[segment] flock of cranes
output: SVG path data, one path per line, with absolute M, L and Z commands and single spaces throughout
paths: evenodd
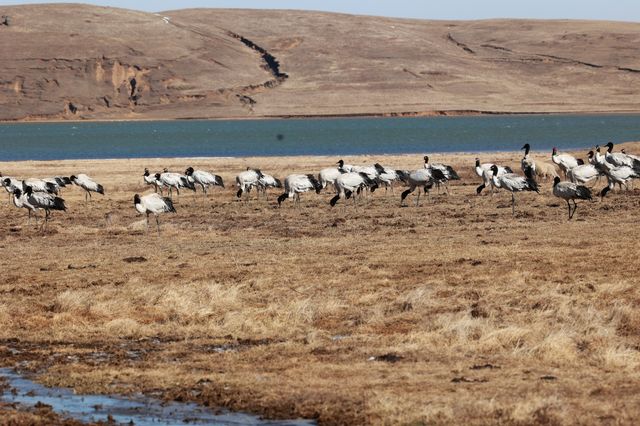
M 553 177 L 553 195 L 566 201 L 570 219 L 574 216 L 577 206 L 576 200 L 593 200 L 592 191 L 585 184 L 607 178 L 607 184 L 599 193 L 603 198 L 616 184 L 627 189 L 631 179 L 640 178 L 640 157 L 620 152 L 613 152 L 613 144 L 609 142 L 603 155 L 598 145 L 593 152 L 589 150 L 587 163 L 568 154 L 560 153 L 553 147 L 551 158 L 552 163 L 556 164 L 567 180 L 563 182 L 552 164 L 533 160 L 530 156 L 530 145 L 526 144 L 521 148 L 525 151 L 521 163 L 522 175 L 516 173 L 509 167 L 491 163 L 482 163 L 476 157 L 475 172 L 482 180 L 482 184 L 475 189 L 478 196 L 488 186 L 492 192 L 502 190 L 510 192 L 512 197 L 512 214 L 515 214 L 515 194 L 524 191 L 539 192 L 537 177 Z M 400 182 L 408 188 L 401 195 L 400 200 L 403 207 L 406 197 L 417 189 L 416 206 L 418 206 L 421 192 L 427 194 L 434 186 L 440 191 L 441 186 L 448 195 L 448 181 L 461 179 L 450 165 L 429 162 L 429 156 L 424 156 L 424 167 L 412 171 L 394 169 L 377 163 L 370 166 L 357 166 L 346 164 L 342 159 L 332 167 L 322 169 L 317 176 L 313 174 L 290 174 L 282 181 L 257 169 L 249 168 L 236 176 L 237 199 L 248 199 L 252 190 L 265 196 L 268 188 L 283 188 L 284 192 L 276 198 L 279 206 L 290 197 L 297 206 L 300 202 L 300 194 L 311 191 L 319 193 L 333 185 L 336 195 L 328 202 L 333 207 L 341 200 L 356 199 L 374 191 L 382 186 L 393 191 L 393 182 Z M 14 206 L 28 210 L 29 222 L 33 213 L 38 223 L 38 210 L 45 210 L 45 220 L 42 227 L 46 228 L 51 212 L 55 210 L 64 211 L 68 208 L 60 196 L 63 188 L 73 184 L 85 190 L 85 203 L 90 201 L 92 192 L 104 194 L 104 187 L 85 174 L 41 179 L 30 178 L 23 180 L 0 175 L 1 183 L 8 193 Z M 158 232 L 160 232 L 158 216 L 163 213 L 176 212 L 172 199 L 174 189 L 179 199 L 180 189 L 188 189 L 195 192 L 197 187 L 201 187 L 204 198 L 212 187 L 224 187 L 223 179 L 218 175 L 189 167 L 182 173 L 171 172 L 166 169 L 160 173 L 151 173 L 145 168 L 143 176 L 144 182 L 154 188 L 154 193 L 142 196 L 134 194 L 134 207 L 141 214 L 145 214 L 149 228 L 149 216 L 154 214 Z M 163 196 L 166 188 L 168 196 Z

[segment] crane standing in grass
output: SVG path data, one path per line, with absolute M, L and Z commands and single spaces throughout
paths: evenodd
M 348 199 L 354 196 L 354 204 L 356 204 L 355 194 L 364 188 L 373 188 L 376 184 L 375 180 L 370 179 L 366 173 L 362 172 L 359 173 L 355 172 L 349 172 L 339 176 L 336 180 L 334 184 L 336 190 L 336 194 L 330 201 L 331 207 L 335 206 L 339 199 L 342 198 Z
M 246 199 L 249 200 L 249 193 L 252 187 L 256 187 L 260 185 L 260 180 L 264 175 L 259 169 L 255 169 L 247 168 L 247 170 L 240 173 L 236 176 L 236 184 L 238 188 L 236 195 L 237 199 L 242 199 L 243 194 L 247 193 Z
M 43 229 L 47 229 L 48 222 L 51 214 L 51 210 L 66 211 L 65 201 L 61 198 L 45 192 L 33 192 L 31 186 L 25 185 L 25 199 L 27 203 L 35 209 L 41 209 L 45 210 L 45 221 L 43 225 Z
M 448 187 L 448 180 L 459 180 L 460 178 L 456 171 L 449 165 L 438 163 L 429 163 L 429 156 L 424 156 L 424 169 L 438 170 L 443 175 L 444 179 L 436 179 L 435 182 L 438 192 L 440 188 L 440 184 L 444 185 L 446 193 L 449 194 Z
M 188 167 L 185 172 L 186 176 L 194 180 L 195 184 L 197 184 L 201 186 L 203 190 L 203 196 L 207 197 L 207 193 L 209 186 L 219 186 L 224 188 L 224 184 L 223 180 L 219 175 L 215 175 L 211 173 L 204 171 L 200 170 L 196 170 L 192 167 Z
M 319 172 L 318 179 L 323 189 L 327 188 L 329 185 L 333 185 L 338 177 L 342 174 L 348 172 L 340 167 L 340 163 L 336 163 L 337 167 L 325 168 Z M 341 159 L 343 166 L 344 163 Z
M 436 183 L 447 179 L 440 169 L 436 168 L 422 168 L 409 173 L 405 171 L 397 171 L 399 176 L 402 181 L 409 185 L 409 189 L 405 190 L 401 195 L 401 207 L 403 207 L 405 198 L 418 187 L 424 188 L 424 192 L 428 193 L 429 189 Z M 419 206 L 420 191 L 418 191 L 416 202 L 416 206 Z
M 170 172 L 166 169 L 162 174 L 158 173 L 155 175 L 156 179 L 164 186 L 168 187 L 169 197 L 172 198 L 172 193 L 174 188 L 175 188 L 177 195 L 179 201 L 179 188 L 186 188 L 191 190 L 195 192 L 195 185 L 191 182 L 187 176 L 178 173 Z
M 574 216 L 577 207 L 576 199 L 588 200 L 592 200 L 592 195 L 591 191 L 588 187 L 571 182 L 561 182 L 559 177 L 554 177 L 553 192 L 554 196 L 564 199 L 567 203 L 568 206 L 569 220 Z M 574 205 L 572 210 L 570 202 L 571 199 Z
M 24 208 L 28 210 L 28 224 L 30 224 L 32 213 L 35 217 L 36 223 L 36 227 L 38 223 L 38 219 L 37 208 L 30 204 L 25 193 L 24 194 L 20 188 L 15 188 L 12 196 L 12 200 L 15 207 L 20 208 Z
M 475 189 L 478 196 L 487 185 L 491 186 L 491 194 L 493 194 L 494 189 L 493 184 L 492 177 L 491 179 L 493 173 L 491 168 L 495 163 L 485 163 L 481 164 L 480 159 L 476 157 L 475 162 L 475 166 L 474 170 L 477 175 L 483 179 L 483 183 Z M 509 173 L 513 173 L 512 169 L 509 167 L 498 166 L 498 176 Z
M 156 193 L 152 193 L 141 197 L 138 193 L 134 195 L 134 205 L 136 210 L 141 214 L 146 214 L 147 231 L 149 227 L 149 215 L 152 214 L 155 216 L 156 220 L 158 234 L 160 234 L 159 220 L 158 215 L 167 212 L 176 213 L 172 200 L 167 197 L 163 197 Z
M 156 178 L 156 174 L 152 174 L 150 173 L 148 168 L 145 168 L 144 171 L 143 178 L 145 183 L 154 187 L 154 191 L 156 192 L 160 192 L 162 195 L 162 190 L 163 184 Z
M 563 153 L 558 155 L 558 151 L 556 147 L 553 147 L 551 156 L 552 162 L 558 165 L 564 174 L 566 179 L 568 171 L 580 165 L 578 160 L 574 157 L 568 154 Z M 555 177 L 554 180 L 555 183 Z
M 512 214 L 515 215 L 515 192 L 528 191 L 534 191 L 539 193 L 538 185 L 537 184 L 533 177 L 533 171 L 531 167 L 525 165 L 525 177 L 514 174 L 506 174 L 499 176 L 498 175 L 499 168 L 495 165 L 490 168 L 493 172 L 493 182 L 495 187 L 504 189 L 511 192 L 512 196 Z
M 305 175 L 301 174 L 293 174 L 286 177 L 284 183 L 284 193 L 279 196 L 277 200 L 279 207 L 282 202 L 288 198 L 294 198 L 294 205 L 299 206 L 300 200 L 300 193 L 307 192 L 314 189 L 319 194 L 322 189 L 321 183 L 316 179 L 314 175 L 310 174 Z
M 95 192 L 104 195 L 104 189 L 102 185 L 95 182 L 90 177 L 85 174 L 78 174 L 77 176 L 73 175 L 70 178 L 71 182 L 79 186 L 85 190 L 85 202 L 91 199 L 91 192 Z

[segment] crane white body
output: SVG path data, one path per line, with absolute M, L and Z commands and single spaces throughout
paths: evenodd
M 103 186 L 95 181 L 85 174 L 78 174 L 77 176 L 71 175 L 70 179 L 73 183 L 79 186 L 85 190 L 85 203 L 89 199 L 91 199 L 91 192 L 95 192 L 104 195 L 104 190 Z
M 338 177 L 346 171 L 337 167 L 332 168 L 327 168 L 323 169 L 319 172 L 318 179 L 323 189 L 328 187 L 329 185 L 333 185 Z
M 345 198 L 347 199 L 354 196 L 354 204 L 355 200 L 354 192 L 356 193 L 360 190 L 366 187 L 372 186 L 376 183 L 369 178 L 366 173 L 348 172 L 349 173 L 342 174 L 337 178 L 334 184 L 336 195 L 330 201 L 330 205 L 334 206 L 340 198 Z
M 243 193 L 250 193 L 251 188 L 259 186 L 260 179 L 263 175 L 261 171 L 257 169 L 248 169 L 240 173 L 236 177 L 236 183 L 238 190 L 236 194 L 237 198 L 241 198 Z
M 280 206 L 282 202 L 288 198 L 293 198 L 295 204 L 299 204 L 300 200 L 299 194 L 313 190 L 315 190 L 319 194 L 322 189 L 320 182 L 311 174 L 303 175 L 305 174 L 291 174 L 286 177 L 284 183 L 284 193 L 278 197 L 278 203 Z
M 30 223 L 32 212 L 36 219 L 36 226 L 38 222 L 38 208 L 29 203 L 27 195 L 23 193 L 21 189 L 15 188 L 14 192 L 12 195 L 12 200 L 15 207 L 20 208 L 24 208 L 28 210 L 28 224 Z
M 222 177 L 206 171 L 198 170 L 194 170 L 193 167 L 190 167 L 185 170 L 185 175 L 193 179 L 194 183 L 201 186 L 203 191 L 203 195 L 207 196 L 208 188 L 211 186 L 219 186 L 224 188 L 224 183 Z
M 500 166 L 493 163 L 482 163 L 481 165 L 479 158 L 476 158 L 474 170 L 477 175 L 483 179 L 483 183 L 477 187 L 476 192 L 478 196 L 486 186 L 491 186 L 491 192 L 493 195 L 494 187 L 492 177 L 493 173 L 491 169 L 495 164 L 498 168 L 498 176 L 513 172 L 511 168 L 507 167 Z
M 138 193 L 134 195 L 134 205 L 136 210 L 141 214 L 145 214 L 146 216 L 147 230 L 149 227 L 149 215 L 153 214 L 156 219 L 158 235 L 160 231 L 158 215 L 165 213 L 176 213 L 172 200 L 167 197 L 163 197 L 157 193 L 153 193 L 141 197 Z
M 41 209 L 45 210 L 45 220 L 43 227 L 47 227 L 52 210 L 66 211 L 65 201 L 61 198 L 52 194 L 44 192 L 34 192 L 30 186 L 24 184 L 25 192 L 24 194 L 26 202 L 35 209 Z
M 403 206 L 405 198 L 417 188 L 422 187 L 425 193 L 436 183 L 440 181 L 444 181 L 445 177 L 441 170 L 430 167 L 415 170 L 409 173 L 403 172 L 401 178 L 410 187 L 401 194 L 401 206 Z M 420 191 L 418 191 L 416 202 L 416 206 L 419 206 Z
M 578 160 L 574 157 L 568 154 L 563 153 L 559 154 L 556 147 L 552 148 L 552 154 L 551 156 L 552 162 L 558 165 L 566 177 L 568 171 L 579 165 Z
M 532 191 L 539 192 L 538 186 L 533 177 L 533 171 L 529 168 L 525 168 L 525 176 L 521 176 L 513 173 L 509 173 L 499 176 L 498 175 L 498 169 L 496 165 L 492 167 L 493 174 L 492 178 L 494 186 L 511 192 L 512 198 L 512 214 L 515 215 L 515 192 Z
M 169 198 L 173 197 L 172 196 L 173 189 L 175 189 L 179 200 L 180 189 L 185 188 L 189 189 L 195 192 L 195 188 L 194 183 L 190 181 L 188 177 L 179 173 L 165 171 L 165 172 L 156 175 L 156 179 L 168 188 L 169 194 Z
M 563 199 L 567 202 L 569 215 L 569 221 L 573 216 L 577 208 L 576 199 L 591 200 L 592 198 L 591 190 L 585 186 L 570 182 L 561 182 L 559 177 L 554 178 L 553 192 L 554 196 Z M 570 200 L 573 201 L 574 206 L 572 211 Z

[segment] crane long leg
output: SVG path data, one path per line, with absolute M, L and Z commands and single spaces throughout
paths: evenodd
M 50 214 L 50 211 L 48 210 L 46 210 L 45 217 L 44 230 L 45 232 L 48 228 L 48 222 Z
M 419 207 L 419 201 L 420 195 L 420 191 L 417 192 L 416 207 Z
M 515 216 L 515 196 L 513 191 L 512 194 L 512 215 Z
M 571 206 L 569 201 L 567 198 L 566 203 L 567 201 L 568 208 L 569 220 L 570 220 L 572 216 L 571 211 Z
M 156 216 L 155 214 L 155 217 L 157 225 L 157 230 L 159 236 L 160 234 L 159 219 L 157 214 Z

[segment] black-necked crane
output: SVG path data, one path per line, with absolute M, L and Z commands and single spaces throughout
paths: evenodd
M 339 176 L 335 181 L 334 186 L 336 190 L 336 194 L 330 201 L 331 207 L 335 206 L 339 199 L 343 198 L 347 199 L 353 196 L 354 198 L 354 204 L 356 203 L 355 194 L 362 190 L 363 188 L 372 187 L 376 185 L 375 181 L 369 178 L 367 174 L 363 172 L 360 173 L 356 172 L 349 172 Z
M 154 214 L 156 221 L 158 234 L 160 233 L 159 220 L 158 216 L 163 213 L 177 213 L 171 199 L 167 197 L 163 197 L 156 193 L 141 196 L 138 194 L 134 194 L 134 205 L 136 210 L 141 214 L 146 214 L 147 231 L 149 227 L 149 214 Z
M 498 167 L 494 165 L 490 169 L 494 172 L 492 177 L 494 186 L 511 192 L 512 198 L 512 214 L 515 215 L 515 193 L 525 191 L 534 191 L 539 193 L 538 186 L 533 176 L 533 170 L 529 167 L 525 167 L 525 176 L 521 176 L 513 173 L 498 176 Z
M 11 202 L 15 189 L 23 189 L 22 182 L 21 180 L 12 177 L 4 176 L 0 173 L 1 183 L 5 189 L 9 196 L 9 204 Z
M 42 179 L 33 178 L 29 178 L 22 181 L 22 187 L 23 191 L 26 190 L 26 186 L 30 186 L 33 192 L 44 192 L 52 194 L 58 194 L 58 187 L 57 183 L 48 182 Z
M 288 198 L 294 198 L 294 204 L 299 206 L 300 200 L 300 193 L 302 193 L 314 190 L 319 194 L 322 189 L 321 183 L 311 174 L 291 174 L 286 177 L 284 183 L 284 193 L 279 196 L 277 200 L 279 205 Z
M 401 206 L 404 206 L 404 199 L 417 188 L 419 187 L 423 188 L 425 193 L 436 183 L 445 181 L 446 179 L 441 170 L 436 168 L 422 168 L 409 173 L 400 171 L 399 172 L 400 179 L 409 185 L 409 189 L 405 190 L 401 195 Z M 416 202 L 416 206 L 419 206 L 420 191 L 418 191 Z
M 263 193 L 266 199 L 268 199 L 267 189 L 272 188 L 282 188 L 282 182 L 278 179 L 268 174 L 262 174 L 258 181 L 258 185 L 256 186 L 257 194 Z
M 384 168 L 378 163 L 373 164 L 375 165 L 361 166 L 349 166 L 352 173 L 363 173 L 374 183 L 361 186 L 357 191 L 358 195 L 363 189 L 372 193 L 378 188 L 381 182 L 380 177 L 381 174 L 386 172 Z
M 600 193 L 601 199 L 618 184 L 621 189 L 623 185 L 628 190 L 628 182 L 635 178 L 640 177 L 640 162 L 631 162 L 635 167 L 624 165 L 626 160 L 621 156 L 612 154 L 608 152 L 603 156 L 600 152 L 600 147 L 596 145 L 596 152 L 593 158 L 593 164 L 600 173 L 604 174 L 607 178 L 608 184 Z M 612 143 L 608 143 L 609 152 L 613 145 Z M 614 162 L 623 165 L 616 166 Z
M 355 171 L 353 165 L 347 164 L 343 161 L 345 160 L 340 159 L 337 163 L 339 167 L 342 171 L 346 173 Z
M 213 174 L 209 172 L 200 170 L 196 170 L 192 167 L 188 167 L 185 172 L 185 175 L 192 178 L 196 184 L 201 186 L 203 191 L 203 195 L 206 196 L 210 186 L 219 186 L 224 188 L 224 183 L 222 177 L 218 175 Z
M 168 192 L 169 198 L 172 198 L 173 189 L 175 189 L 179 201 L 180 188 L 186 188 L 191 190 L 195 192 L 195 186 L 193 182 L 191 182 L 187 176 L 178 173 L 170 172 L 166 170 L 162 173 L 156 173 L 156 179 L 168 188 L 169 194 Z
M 144 181 L 146 184 L 154 187 L 154 192 L 160 192 L 161 195 L 163 191 L 162 189 L 163 185 L 163 183 L 162 182 L 158 180 L 157 175 L 159 174 L 151 174 L 148 168 L 144 169 L 143 177 Z
M 551 156 L 552 162 L 559 166 L 566 178 L 568 171 L 579 165 L 579 163 L 577 159 L 571 155 L 564 153 L 559 154 L 557 148 L 558 147 L 553 147 Z M 555 177 L 554 180 L 555 183 Z
M 527 168 L 531 170 L 532 176 L 533 176 L 537 173 L 536 167 L 536 163 L 529 155 L 531 148 L 530 144 L 526 142 L 521 149 L 525 151 L 523 158 L 521 160 L 521 168 L 524 174 Z
M 567 173 L 567 177 L 571 182 L 582 185 L 595 179 L 598 179 L 603 173 L 600 172 L 594 164 L 594 152 L 590 150 L 588 154 L 589 164 L 582 164 L 572 168 Z
M 342 174 L 348 172 L 342 168 L 338 162 L 336 166 L 337 167 L 325 168 L 320 171 L 318 175 L 318 179 L 323 189 L 327 188 L 330 185 L 334 185 L 336 179 Z M 341 163 L 344 165 L 344 162 Z
M 392 195 L 394 191 L 393 184 L 395 182 L 401 180 L 397 170 L 390 167 L 382 167 L 382 169 L 378 176 L 379 181 L 385 186 L 385 193 L 390 187 Z
M 600 191 L 601 198 L 604 198 L 608 192 L 614 188 L 617 183 L 620 187 L 624 186 L 628 190 L 628 182 L 636 178 L 640 178 L 640 171 L 627 166 L 621 166 L 617 167 L 610 164 L 596 166 L 598 170 L 603 172 L 608 180 L 608 185 Z
M 104 195 L 104 187 L 96 182 L 85 174 L 79 174 L 76 176 L 74 175 L 70 176 L 70 181 L 84 189 L 85 193 L 85 203 L 91 198 L 91 192 L 95 192 Z
M 444 177 L 444 179 L 436 179 L 435 183 L 439 191 L 440 184 L 443 184 L 448 195 L 448 181 L 453 180 L 459 180 L 460 178 L 456 171 L 449 165 L 438 163 L 430 163 L 429 155 L 423 157 L 424 161 L 424 168 L 427 169 L 438 170 Z
M 68 177 L 55 176 L 55 177 L 41 179 L 44 181 L 55 186 L 57 189 L 57 194 L 61 194 L 61 189 L 66 187 L 66 186 L 71 184 L 70 178 Z
M 492 166 L 496 165 L 495 163 L 481 163 L 479 158 L 475 158 L 475 166 L 474 170 L 477 175 L 483 179 L 483 183 L 477 187 L 476 192 L 478 196 L 486 186 L 492 186 L 492 194 L 493 192 L 493 183 L 491 177 L 493 173 L 491 169 Z M 498 175 L 501 175 L 509 173 L 514 173 L 510 167 L 505 167 L 497 165 L 498 168 Z
M 553 193 L 556 197 L 564 199 L 567 203 L 568 207 L 569 221 L 573 216 L 577 208 L 576 199 L 588 200 L 592 200 L 592 195 L 591 191 L 588 187 L 571 182 L 561 182 L 559 177 L 555 177 L 553 185 Z M 574 205 L 572 210 L 570 200 L 572 200 Z
M 640 157 L 636 155 L 632 154 L 627 154 L 625 148 L 623 148 L 619 151 L 623 154 L 629 157 L 634 160 L 639 161 L 640 161 Z
M 32 206 L 37 209 L 41 209 L 45 210 L 45 221 L 42 227 L 46 228 L 51 214 L 51 210 L 66 211 L 65 201 L 61 198 L 52 194 L 44 192 L 33 192 L 33 190 L 28 184 L 25 188 L 26 201 Z
M 605 153 L 605 160 L 613 165 L 617 167 L 626 166 L 635 169 L 640 170 L 640 162 L 637 157 L 622 152 L 614 153 L 612 152 L 614 145 L 612 142 L 608 142 L 605 146 L 607 147 L 607 151 Z
M 30 224 L 31 216 L 33 212 L 36 219 L 36 226 L 38 223 L 38 219 L 37 208 L 30 204 L 25 193 L 19 188 L 15 188 L 12 196 L 12 200 L 15 207 L 20 208 L 24 208 L 28 210 L 28 224 Z
M 259 186 L 259 181 L 263 174 L 259 169 L 246 168 L 248 169 L 240 173 L 236 176 L 236 184 L 238 188 L 236 195 L 237 198 L 242 198 L 243 193 L 247 192 L 247 201 L 248 201 L 251 188 Z

